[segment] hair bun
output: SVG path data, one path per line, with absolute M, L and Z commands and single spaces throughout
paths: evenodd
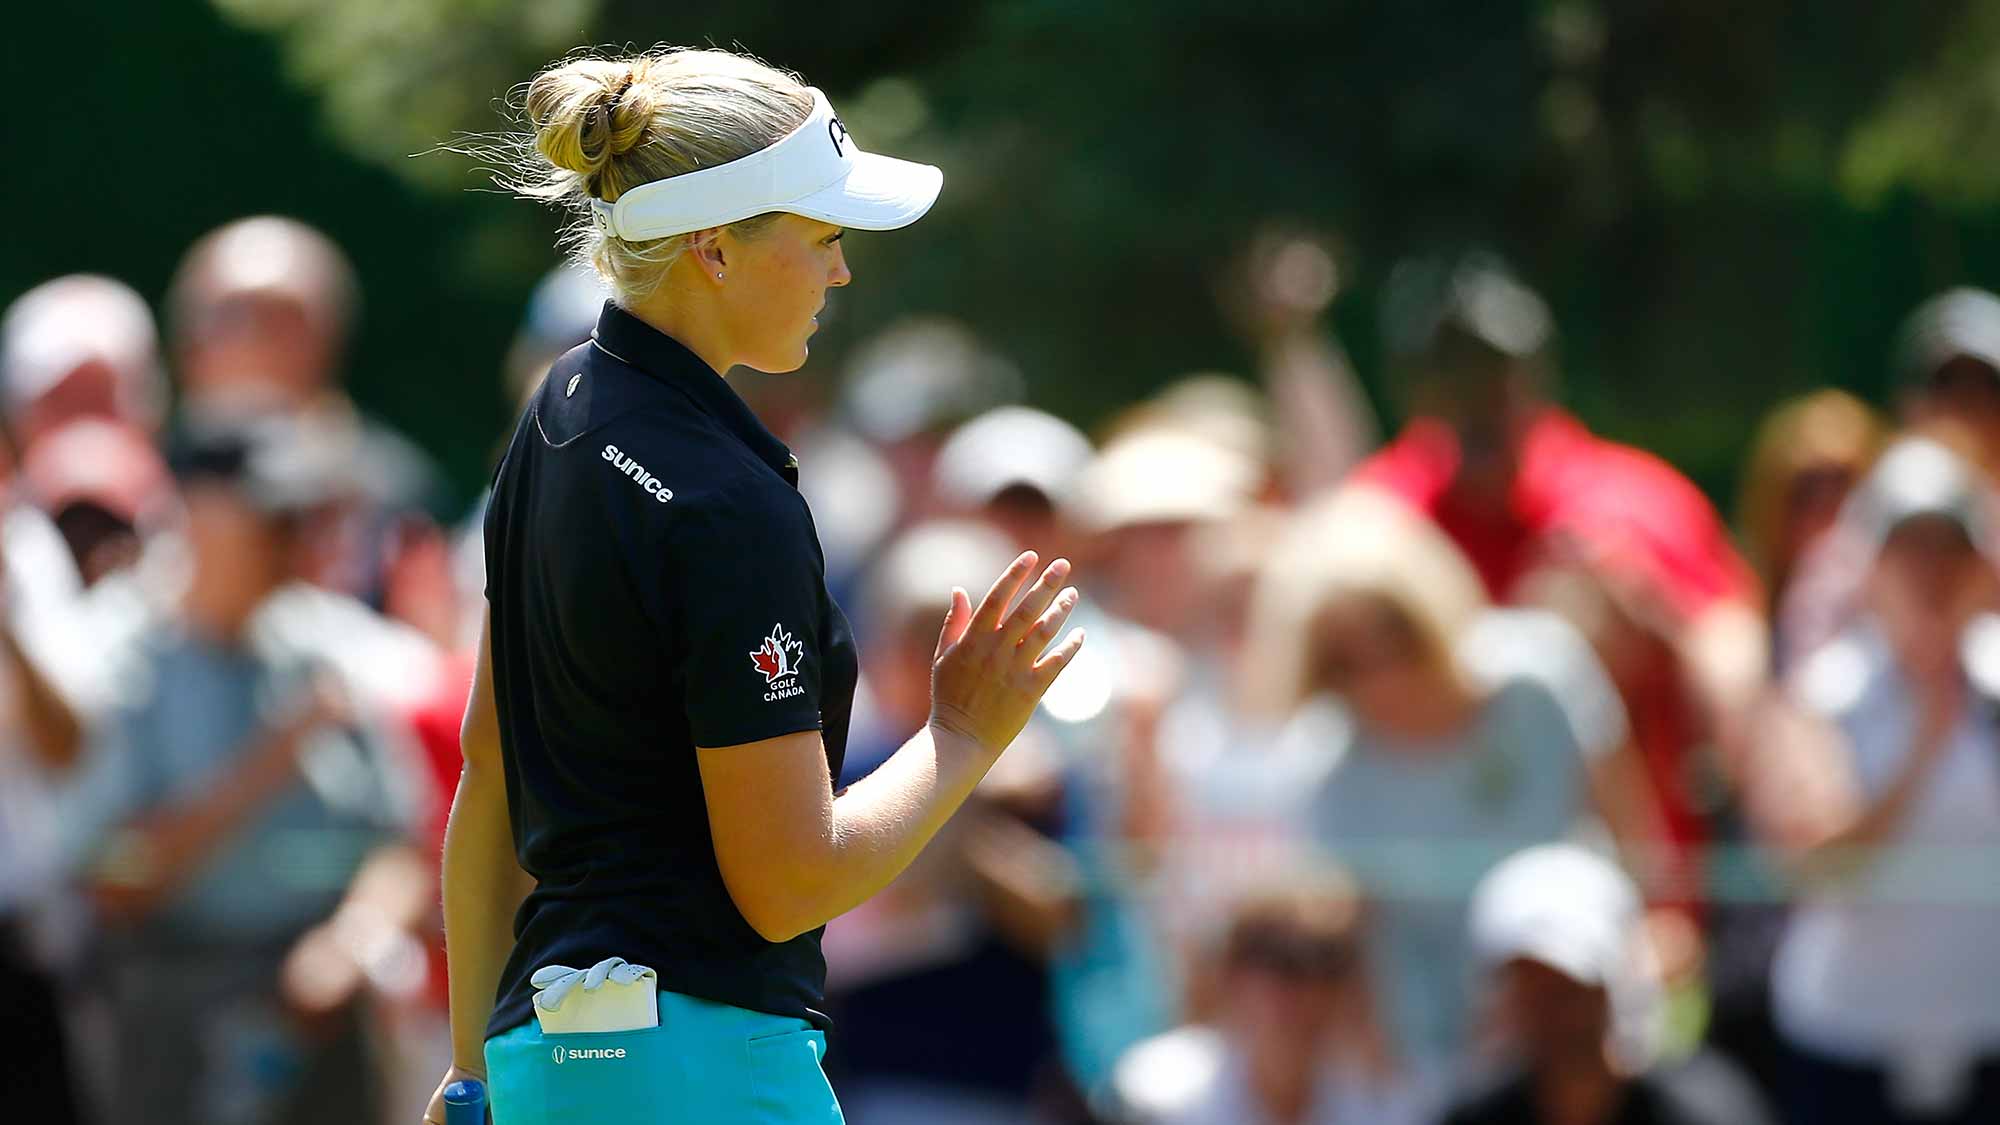
M 612 162 L 641 145 L 656 107 L 657 89 L 645 79 L 652 60 L 641 57 L 628 60 L 581 59 L 538 75 L 527 89 L 525 110 L 535 130 L 534 147 L 557 168 L 582 176 L 591 195 L 598 195 L 601 175 Z

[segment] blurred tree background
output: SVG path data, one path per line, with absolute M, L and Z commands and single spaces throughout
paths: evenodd
M 510 408 L 498 392 L 499 361 L 530 285 L 552 262 L 553 213 L 489 193 L 469 160 L 429 151 L 458 132 L 494 130 L 507 88 L 577 43 L 742 45 L 825 86 L 864 143 L 946 166 L 945 199 L 916 232 L 849 243 L 860 284 L 840 294 L 813 366 L 832 376 L 852 343 L 906 313 L 962 316 L 1023 367 L 1033 400 L 1088 424 L 1177 374 L 1197 368 L 1248 369 L 1249 351 L 1217 310 L 1216 291 L 1250 233 L 1274 220 L 1325 231 L 1339 248 L 1344 287 L 1333 318 L 1378 403 L 1395 419 L 1394 377 L 1381 363 L 1376 294 L 1400 256 L 1479 243 L 1500 250 L 1553 299 L 1564 331 L 1565 396 L 1600 430 L 1660 451 L 1721 495 L 1758 413 L 1787 392 L 1830 383 L 1882 398 L 1894 326 L 1915 301 L 1946 284 L 2000 282 L 2000 7 L 1968 0 L 1893 6 L 1865 0 L 1346 0 L 1314 5 L 1212 0 L 1095 3 L 884 0 L 832 10 L 758 0 L 225 0 L 68 6 L 29 0 L 12 8 L 4 59 L 18 97 L 9 119 L 0 300 L 60 271 L 107 271 L 159 298 L 178 255 L 202 230 L 246 212 L 286 212 L 327 228 L 357 259 L 366 300 L 349 376 L 358 398 L 436 452 L 469 493 Z

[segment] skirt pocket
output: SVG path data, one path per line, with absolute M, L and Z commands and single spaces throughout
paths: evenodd
M 817 1030 L 802 1030 L 751 1039 L 748 1043 L 751 1075 L 751 1113 L 743 1119 L 746 1125 L 842 1125 L 844 1119 L 822 1065 L 826 1049 L 825 1035 Z
M 544 1034 L 532 1025 L 489 1042 L 487 1052 L 495 1125 L 674 1125 L 730 1121 L 752 1092 L 748 1054 L 741 1042 L 704 1042 L 665 1026 L 627 1031 Z

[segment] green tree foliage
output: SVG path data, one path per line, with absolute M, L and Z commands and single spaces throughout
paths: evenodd
M 435 411 L 437 394 L 483 403 L 518 298 L 546 262 L 550 215 L 470 190 L 482 182 L 468 161 L 426 152 L 458 131 L 492 130 L 507 89 L 574 44 L 708 43 L 744 46 L 825 86 L 864 143 L 940 162 L 949 175 L 939 212 L 913 233 L 852 240 L 858 277 L 815 347 L 829 373 L 858 338 L 909 311 L 963 316 L 1023 365 L 1035 399 L 1088 422 L 1186 369 L 1249 366 L 1215 299 L 1248 235 L 1273 220 L 1324 230 L 1340 249 L 1346 288 L 1334 318 L 1379 400 L 1393 415 L 1397 395 L 1377 345 L 1376 293 L 1399 256 L 1478 243 L 1500 249 L 1553 298 L 1564 328 L 1565 395 L 1602 429 L 1661 450 L 1716 490 L 1726 485 L 1756 414 L 1787 392 L 1830 382 L 1881 395 L 1889 336 L 1905 310 L 1951 282 L 2000 284 L 2000 164 L 1982 157 L 2000 138 L 2000 7 L 1966 0 L 1920 5 L 1632 0 L 1340 0 L 1322 5 L 1223 0 L 925 2 L 890 0 L 832 8 L 721 0 L 212 0 L 213 8 L 125 4 L 90 30 L 50 16 L 34 89 L 63 93 L 29 115 L 55 131 L 14 211 L 54 210 L 61 220 L 0 274 L 0 294 L 83 259 L 156 287 L 173 252 L 224 210 L 290 209 L 329 227 L 361 257 L 371 303 L 356 381 L 389 415 L 451 451 L 467 478 L 502 409 Z M 132 226 L 81 237 L 96 255 L 72 254 L 80 198 L 121 200 Z M 461 338 L 460 372 L 397 349 L 418 324 Z M 76 81 L 78 50 L 119 61 Z M 164 195 L 113 191 L 114 183 L 164 182 Z

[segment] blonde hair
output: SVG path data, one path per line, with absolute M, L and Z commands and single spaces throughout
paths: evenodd
M 1737 500 L 1737 521 L 1750 561 L 1759 571 L 1774 597 L 1784 582 L 1790 560 L 1780 557 L 1788 495 L 1801 474 L 1823 467 L 1845 469 L 1858 485 L 1887 442 L 1888 429 L 1878 414 L 1865 403 L 1845 391 L 1825 389 L 1789 400 L 1770 413 L 1758 427 Z
M 1315 622 L 1328 605 L 1341 597 L 1364 596 L 1390 609 L 1408 623 L 1425 657 L 1456 674 L 1456 643 L 1489 602 L 1474 569 L 1444 533 L 1400 501 L 1366 486 L 1346 486 L 1304 508 L 1261 570 L 1252 599 L 1246 664 L 1254 678 L 1244 685 L 1247 701 L 1267 713 L 1282 714 L 1301 703 L 1313 690 L 1311 650 Z
M 598 271 L 623 305 L 655 292 L 674 261 L 693 244 L 692 234 L 631 242 L 601 231 L 592 220 L 591 201 L 615 202 L 623 193 L 642 184 L 728 163 L 761 150 L 793 131 L 813 110 L 812 96 L 798 76 L 730 51 L 683 48 L 659 48 L 625 57 L 574 56 L 543 69 L 519 93 L 519 107 L 530 133 L 464 146 L 461 151 L 500 163 L 495 182 L 517 194 L 561 206 L 573 212 L 560 241 L 575 260 Z M 729 224 L 740 235 L 753 236 L 776 217 L 774 212 Z

